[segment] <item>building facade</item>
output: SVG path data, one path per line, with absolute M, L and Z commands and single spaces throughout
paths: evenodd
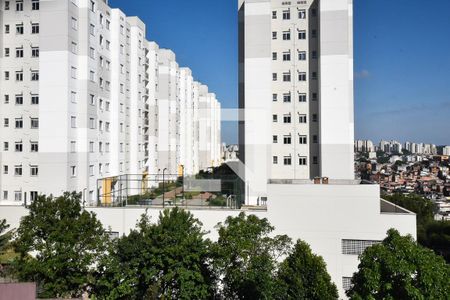
M 125 174 L 156 174 L 165 169 L 171 174 L 179 174 L 184 165 L 185 174 L 194 174 L 200 170 L 220 163 L 220 152 L 206 159 L 199 150 L 194 156 L 195 139 L 204 134 L 211 148 L 220 149 L 220 116 L 220 105 L 213 95 L 210 100 L 210 113 L 203 116 L 209 124 L 208 132 L 200 132 L 198 128 L 199 119 L 194 118 L 196 86 L 191 73 L 179 67 L 172 51 L 159 48 L 157 44 L 146 39 L 146 25 L 136 17 L 128 17 L 120 10 L 109 7 L 107 1 L 75 0 L 24 0 L 10 1 L 0 0 L 0 69 L 1 75 L 0 100 L 0 162 L 2 170 L 0 176 L 0 204 L 21 204 L 33 201 L 38 194 L 60 194 L 64 191 L 83 192 L 85 202 L 94 203 L 102 184 L 100 179 Z
M 354 179 L 353 169 L 354 141 L 353 97 L 353 50 L 352 1 L 294 1 L 272 0 L 245 1 L 240 0 L 239 7 L 240 108 L 245 110 L 240 122 L 240 156 L 245 165 L 245 174 L 248 196 L 252 198 L 262 198 L 266 197 L 265 186 L 269 179 L 289 179 L 308 180 L 318 177 L 349 180 Z

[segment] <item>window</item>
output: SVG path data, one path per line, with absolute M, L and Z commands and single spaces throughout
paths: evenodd
M 75 116 L 71 116 L 71 128 L 76 128 L 77 126 L 77 122 L 75 121 L 77 121 Z
M 307 157 L 299 157 L 299 165 L 302 166 L 306 166 L 307 164 Z
M 291 35 L 290 31 L 284 31 L 283 34 L 283 40 L 289 40 L 291 39 Z
M 272 19 L 277 19 L 277 11 L 272 11 Z
M 4 77 L 6 81 L 9 80 L 10 75 L 8 74 L 10 74 L 9 71 L 5 71 L 4 73 Z
M 277 32 L 272 32 L 272 39 L 275 40 L 277 39 Z
M 94 176 L 94 165 L 90 165 L 89 168 L 89 174 L 90 176 Z
M 318 98 L 318 94 L 316 93 L 312 93 L 312 99 L 313 101 L 317 101 Z
M 95 72 L 91 70 L 89 74 L 89 80 L 93 82 L 95 82 Z
M 110 50 L 110 41 L 106 40 L 106 49 L 109 50 Z
M 70 171 L 71 177 L 76 177 L 77 175 L 77 171 L 76 166 L 70 166 Z
M 77 54 L 78 53 L 78 49 L 77 44 L 76 42 L 71 42 L 71 51 L 73 54 Z
M 9 95 L 4 95 L 4 104 L 9 104 Z
M 16 48 L 16 58 L 23 58 L 24 52 L 22 47 L 18 48 Z
M 19 82 L 23 81 L 23 72 L 21 71 L 17 71 L 16 74 L 16 81 L 21 81 Z
M 30 191 L 30 200 L 33 202 L 37 200 L 38 198 L 38 192 L 36 191 Z
M 90 10 L 93 12 L 95 12 L 95 2 L 91 0 L 90 3 Z
M 3 146 L 4 150 L 5 151 L 9 151 L 9 142 L 4 142 Z
M 313 135 L 313 143 L 318 143 L 318 136 L 317 135 Z
M 9 34 L 10 32 L 10 25 L 6 24 L 5 27 L 5 34 Z
M 273 60 L 277 60 L 277 52 L 273 52 L 272 54 L 272 58 Z
M 278 98 L 278 94 L 273 94 L 273 100 L 275 103 L 278 99 L 276 98 Z
M 307 79 L 306 73 L 304 72 L 299 72 L 298 75 L 299 81 L 306 81 Z
M 95 95 L 91 94 L 90 93 L 89 98 L 90 105 L 95 105 Z
M 38 0 L 32 0 L 32 10 L 39 10 L 40 8 L 40 1 Z
M 94 118 L 90 118 L 89 121 L 89 128 L 91 129 L 95 129 L 96 123 L 95 125 L 95 120 Z
M 298 32 L 298 39 L 305 40 L 306 38 L 306 31 L 302 30 Z
M 5 10 L 9 10 L 10 8 L 10 1 L 5 1 L 4 11 Z
M 290 165 L 292 164 L 292 160 L 290 156 L 286 156 L 283 158 L 284 164 L 285 165 Z
M 4 127 L 7 128 L 9 127 L 9 119 L 8 118 L 4 118 Z
M 274 123 L 278 122 L 278 117 L 275 113 L 273 116 L 273 121 Z
M 37 153 L 39 149 L 38 142 L 30 142 L 30 151 L 34 153 Z
M 23 103 L 23 95 L 16 95 L 15 98 L 15 104 L 18 105 L 22 105 Z
M 76 79 L 77 77 L 77 68 L 73 67 L 71 67 L 71 78 Z
M 273 164 L 278 164 L 278 157 L 277 156 L 273 156 Z
M 312 72 L 312 78 L 313 80 L 317 80 L 317 75 L 318 77 L 317 72 Z
M 31 176 L 35 177 L 38 176 L 38 166 L 37 166 L 33 165 L 35 166 L 30 166 L 30 176 Z
M 94 142 L 90 142 L 89 145 L 89 151 L 90 153 L 94 153 Z
M 283 81 L 286 82 L 290 82 L 291 80 L 291 76 L 290 72 L 288 73 L 283 73 Z
M 16 202 L 22 201 L 22 192 L 20 191 L 15 191 L 15 201 L 18 201 Z
M 277 81 L 277 73 L 273 73 L 272 75 L 272 79 L 273 81 Z
M 3 167 L 3 174 L 7 175 L 9 172 L 9 166 L 5 165 Z
M 382 243 L 380 241 L 368 240 L 354 240 L 344 239 L 340 242 L 342 242 L 342 254 L 349 255 L 361 255 L 365 250 L 367 248 L 374 245 Z
M 22 165 L 16 165 L 14 171 L 14 175 L 17 176 L 22 176 Z
M 21 118 L 16 118 L 15 121 L 15 128 L 18 129 L 22 129 L 23 127 L 23 119 Z
M 35 34 L 39 34 L 39 24 L 37 23 L 33 23 L 32 26 L 32 32 L 30 33 Z
M 319 157 L 315 156 L 313 158 L 313 164 L 317 165 L 318 163 L 318 158 Z
M 273 143 L 278 143 L 278 136 L 277 135 L 273 135 Z
M 23 0 L 16 0 L 16 11 L 23 11 Z
M 71 93 L 70 98 L 72 103 L 77 103 L 77 93 L 73 91 L 71 91 Z
M 298 13 L 299 19 L 306 19 L 306 10 L 299 10 Z
M 89 33 L 94 36 L 95 34 L 95 25 L 91 24 L 90 23 L 89 29 Z
M 283 10 L 283 20 L 290 20 L 290 12 L 289 10 L 285 10 L 284 12 Z
M 34 70 L 34 72 L 32 69 L 31 74 L 31 81 L 39 81 L 39 71 Z
M 25 32 L 24 31 L 23 24 L 16 24 L 16 34 L 21 35 Z
M 16 142 L 15 145 L 15 152 L 23 152 L 23 143 L 21 142 Z
M 76 151 L 76 141 L 71 141 L 70 144 L 70 149 L 71 153 L 75 153 Z
M 32 56 L 31 54 L 32 58 L 36 58 L 39 57 L 39 47 L 32 47 L 31 50 Z
M 37 118 L 31 118 L 31 129 L 35 129 L 39 128 L 39 119 Z
M 287 93 L 283 94 L 283 102 L 288 103 L 286 102 L 291 102 L 291 95 L 290 93 Z
M 316 38 L 317 36 L 317 30 L 313 29 L 311 32 L 311 36 L 312 38 Z
M 106 29 L 108 29 L 109 31 L 110 27 L 110 23 L 112 23 L 108 20 L 106 20 Z
M 283 143 L 286 144 L 291 144 L 291 136 L 289 135 L 285 135 L 283 138 Z
M 285 124 L 291 123 L 291 115 L 289 114 L 287 114 L 283 116 L 283 123 L 287 123 Z
M 315 51 L 311 51 L 313 52 L 311 53 L 312 59 L 317 59 L 317 51 L 313 50 Z
M 299 144 L 304 145 L 308 144 L 307 143 L 307 136 L 301 135 L 299 137 Z
M 314 122 L 318 122 L 318 115 L 317 114 L 313 114 L 312 117 L 312 121 Z
M 93 59 L 95 59 L 95 49 L 91 47 L 90 46 L 89 53 L 89 57 Z
M 301 51 L 297 54 L 299 54 L 298 57 L 300 58 L 297 58 L 301 61 L 307 60 L 306 59 L 306 51 Z
M 283 61 L 289 61 L 291 60 L 291 56 L 290 52 L 284 52 L 283 55 Z
M 300 114 L 299 117 L 299 123 L 304 124 L 308 123 L 307 122 L 307 118 L 306 114 Z
M 299 93 L 299 102 L 307 102 L 307 95 L 304 93 Z
M 5 48 L 4 51 L 4 55 L 5 57 L 9 57 L 10 55 L 10 48 Z
M 72 17 L 71 20 L 71 26 L 73 30 L 78 30 L 78 20 L 76 18 Z
M 352 277 L 342 277 L 342 289 L 343 287 L 344 291 L 347 291 L 351 289 L 353 285 L 352 284 L 351 279 L 352 281 Z

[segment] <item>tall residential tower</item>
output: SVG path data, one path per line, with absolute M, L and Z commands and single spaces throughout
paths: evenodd
M 240 149 L 241 159 L 245 164 L 247 195 L 250 201 L 266 197 L 265 188 L 269 180 L 310 180 L 316 177 L 326 177 L 332 180 L 354 180 L 353 163 L 354 124 L 353 115 L 353 61 L 352 0 L 312 0 L 296 1 L 274 0 L 239 0 L 239 6 L 240 108 L 244 109 L 240 124 Z

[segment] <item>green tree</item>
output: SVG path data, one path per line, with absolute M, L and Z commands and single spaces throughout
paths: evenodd
M 289 255 L 283 262 L 280 267 L 278 274 L 279 283 L 282 288 L 282 292 L 275 298 L 280 299 L 300 299 L 319 300 L 338 299 L 338 292 L 336 287 L 326 269 L 326 265 L 322 257 L 313 254 L 308 244 L 303 241 L 298 240 L 292 251 Z
M 11 232 L 5 232 L 9 227 L 9 226 L 6 222 L 6 220 L 0 220 L 0 255 L 3 255 L 7 249 L 11 236 Z
M 39 287 L 39 296 L 44 298 L 55 297 L 80 297 L 84 291 L 94 284 L 93 274 L 95 265 L 99 257 L 104 253 L 107 237 L 101 223 L 97 220 L 94 214 L 83 210 L 80 204 L 80 195 L 73 193 L 66 193 L 62 196 L 57 198 L 41 196 L 29 206 L 29 215 L 22 218 L 14 244 L 18 256 L 13 263 L 13 270 L 16 277 L 22 281 L 36 281 Z
M 243 212 L 236 217 L 228 217 L 224 224 L 218 224 L 219 239 L 215 245 L 215 269 L 217 273 L 217 277 L 221 279 L 222 292 L 225 299 L 274 299 L 280 292 L 280 287 L 277 283 L 276 274 L 278 266 L 277 260 L 288 253 L 292 241 L 285 235 L 272 237 L 269 236 L 275 228 L 269 224 L 268 219 L 261 219 L 253 215 L 246 216 Z
M 360 257 L 360 263 L 358 267 L 358 272 L 353 275 L 352 282 L 353 286 L 346 294 L 352 299 L 447 299 L 450 294 L 450 266 L 446 264 L 443 258 L 433 253 L 432 251 L 417 245 L 411 236 L 402 236 L 395 230 L 392 229 L 388 231 L 388 235 L 382 243 L 367 248 Z
M 214 280 L 212 271 L 210 267 L 210 257 L 209 253 L 210 241 L 204 238 L 206 233 L 202 229 L 202 225 L 191 213 L 178 208 L 164 210 L 160 215 L 157 224 L 152 224 L 147 216 L 143 215 L 137 226 L 137 230 L 133 230 L 129 235 L 121 238 L 116 243 L 116 249 L 101 263 L 99 284 L 96 291 L 99 298 L 112 299 L 205 299 L 211 297 L 214 292 Z
M 396 194 L 383 197 L 388 201 L 405 208 L 417 214 L 417 233 L 418 243 L 435 251 L 435 253 L 441 255 L 446 259 L 447 263 L 450 263 L 450 221 L 435 221 L 434 218 L 435 205 L 432 201 L 419 195 L 406 195 Z

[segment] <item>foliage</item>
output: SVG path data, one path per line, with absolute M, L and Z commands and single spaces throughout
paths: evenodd
M 81 195 L 73 193 L 66 193 L 61 197 L 56 198 L 41 196 L 29 205 L 29 215 L 22 218 L 14 243 L 15 251 L 19 254 L 13 263 L 14 275 L 21 281 L 36 281 L 39 288 L 39 296 L 43 298 L 56 297 L 80 297 L 82 293 L 94 284 L 93 274 L 95 265 L 98 259 L 104 252 L 105 243 L 108 238 L 101 224 L 92 213 L 83 210 L 80 204 Z
M 293 250 L 281 265 L 278 274 L 279 283 L 282 288 L 282 292 L 275 298 L 280 299 L 305 299 L 316 300 L 338 299 L 338 292 L 336 286 L 332 283 L 331 278 L 326 269 L 326 265 L 322 257 L 313 254 L 308 244 L 300 240 L 298 240 Z
M 215 246 L 215 259 L 214 264 L 217 277 L 221 278 L 221 282 L 223 297 L 227 299 L 273 299 L 280 293 L 279 286 L 276 279 L 276 273 L 278 265 L 278 259 L 288 252 L 292 241 L 285 235 L 281 236 L 269 237 L 269 234 L 275 229 L 270 224 L 267 219 L 260 219 L 254 215 L 246 216 L 243 212 L 236 217 L 228 217 L 224 224 L 219 224 L 219 238 Z
M 393 195 L 384 197 L 386 200 L 405 208 L 417 214 L 417 235 L 419 244 L 434 250 L 438 254 L 444 257 L 449 264 L 450 262 L 450 221 L 434 221 L 434 213 L 435 207 L 432 201 L 417 195 L 409 195 L 407 196 L 399 194 L 395 194 Z
M 210 259 L 209 255 L 210 241 L 204 239 L 205 232 L 201 228 L 202 224 L 189 212 L 176 208 L 164 210 L 160 215 L 157 224 L 152 224 L 147 216 L 143 215 L 135 230 L 131 231 L 129 235 L 123 237 L 116 241 L 110 256 L 104 259 L 100 264 L 99 271 L 100 280 L 95 292 L 100 299 L 141 299 L 145 298 L 156 299 L 207 299 L 213 294 L 214 280 L 209 265 Z
M 411 236 L 402 237 L 396 230 L 390 229 L 387 238 L 380 244 L 368 247 L 360 257 L 360 263 L 358 267 L 358 272 L 353 275 L 352 282 L 353 286 L 346 294 L 352 299 L 446 299 L 450 293 L 450 266 L 446 264 L 443 258 L 434 254 L 433 252 L 416 244 Z
M 0 220 L 0 255 L 3 255 L 7 249 L 11 236 L 11 232 L 5 232 L 9 227 L 9 226 L 6 222 L 6 220 Z
M 209 200 L 209 205 L 212 206 L 218 206 L 223 207 L 227 205 L 227 203 L 226 199 L 222 196 L 218 196 L 214 198 Z

